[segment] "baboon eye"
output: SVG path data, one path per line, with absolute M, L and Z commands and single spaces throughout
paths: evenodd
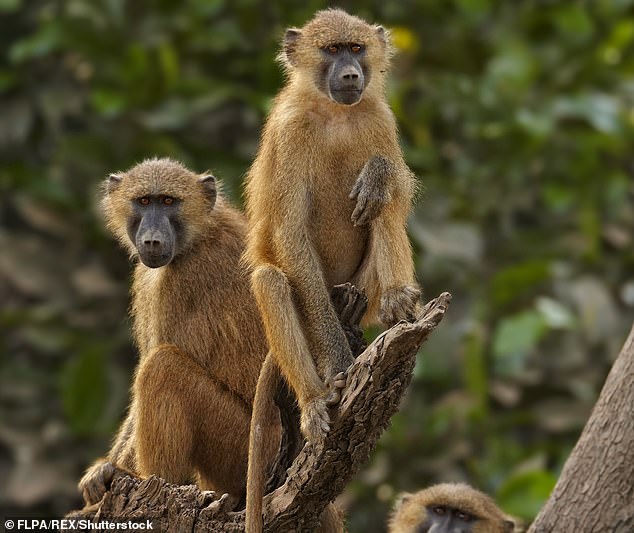
M 356 54 L 361 52 L 362 50 L 362 46 L 358 44 L 352 44 L 350 48 L 352 52 Z
M 167 196 L 163 198 L 163 204 L 168 206 L 173 204 L 174 202 L 174 198 Z
M 446 508 L 442 506 L 437 506 L 432 509 L 434 513 L 438 515 L 442 515 L 446 514 Z
M 456 513 L 457 519 L 458 517 L 461 521 L 468 522 L 469 522 L 473 520 L 473 516 L 469 514 L 459 511 L 457 511 Z
M 142 197 L 138 199 L 138 203 L 141 205 L 146 206 L 150 204 L 150 202 L 151 202 L 149 197 Z
M 336 45 L 329 45 L 327 49 L 329 53 L 334 54 L 335 54 L 339 51 L 339 47 Z

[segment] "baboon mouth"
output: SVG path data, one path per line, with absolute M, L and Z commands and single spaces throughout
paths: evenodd
M 342 89 L 338 90 L 331 90 L 331 96 L 332 100 L 339 104 L 350 105 L 357 103 L 361 100 L 363 90 L 359 89 Z
M 159 268 L 166 265 L 170 263 L 172 259 L 172 254 L 144 254 L 140 253 L 139 256 L 142 263 L 146 266 L 150 268 Z

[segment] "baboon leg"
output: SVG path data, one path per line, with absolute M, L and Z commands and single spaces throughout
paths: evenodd
M 285 274 L 278 267 L 268 264 L 256 268 L 252 275 L 252 285 L 254 294 L 260 308 L 271 352 L 288 382 L 292 385 L 301 409 L 301 426 L 303 434 L 312 442 L 321 442 L 329 428 L 326 398 L 327 389 L 318 374 L 303 331 L 302 322 L 296 309 L 291 287 Z
M 144 476 L 156 474 L 170 482 L 181 484 L 190 482 L 196 472 L 202 489 L 213 490 L 222 487 L 233 495 L 241 496 L 245 489 L 250 415 L 250 404 L 218 381 L 184 352 L 172 345 L 162 345 L 152 350 L 141 363 L 134 385 L 134 400 L 137 406 L 137 421 L 135 432 L 139 475 Z

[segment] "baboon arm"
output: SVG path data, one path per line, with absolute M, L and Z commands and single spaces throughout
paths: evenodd
M 133 438 L 135 427 L 134 408 L 131 407 L 115 438 L 113 445 L 107 455 L 107 460 L 120 467 L 134 471 L 136 471 L 136 459 Z
M 361 325 L 364 326 L 377 322 L 382 296 L 390 289 L 406 287 L 418 288 L 415 278 L 414 265 L 412 259 L 412 251 L 406 228 L 409 206 L 393 198 L 376 219 L 372 223 L 369 247 L 364 261 L 355 280 L 355 285 L 365 288 L 369 297 L 368 310 Z
M 133 437 L 135 422 L 133 410 L 130 410 L 120 428 L 112 446 L 106 457 L 98 459 L 88 468 L 78 484 L 78 490 L 82 494 L 85 505 L 92 505 L 100 501 L 110 485 L 116 467 L 137 475 L 134 441 Z

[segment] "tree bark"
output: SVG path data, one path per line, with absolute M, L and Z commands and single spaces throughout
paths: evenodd
M 565 464 L 559 479 L 549 499 L 530 528 L 528 533 L 598 533 L 602 532 L 621 533 L 634 533 L 634 326 L 608 377 L 598 400 L 577 444 Z
M 292 464 L 284 484 L 266 496 L 264 503 L 265 530 L 270 533 L 312 530 L 325 506 L 339 495 L 351 478 L 367 460 L 377 441 L 395 412 L 410 381 L 417 353 L 421 345 L 442 319 L 451 299 L 449 293 L 443 293 L 436 299 L 428 302 L 415 323 L 400 323 L 383 333 L 359 356 L 349 370 L 347 384 L 332 420 L 331 428 L 322 447 L 305 444 Z M 202 492 L 194 486 L 174 486 L 155 476 L 142 480 L 118 470 L 102 501 L 93 508 L 73 512 L 66 518 L 87 519 L 97 523 L 102 520 L 151 520 L 155 531 L 244 532 L 244 511 L 232 512 L 228 498 L 212 492 Z

